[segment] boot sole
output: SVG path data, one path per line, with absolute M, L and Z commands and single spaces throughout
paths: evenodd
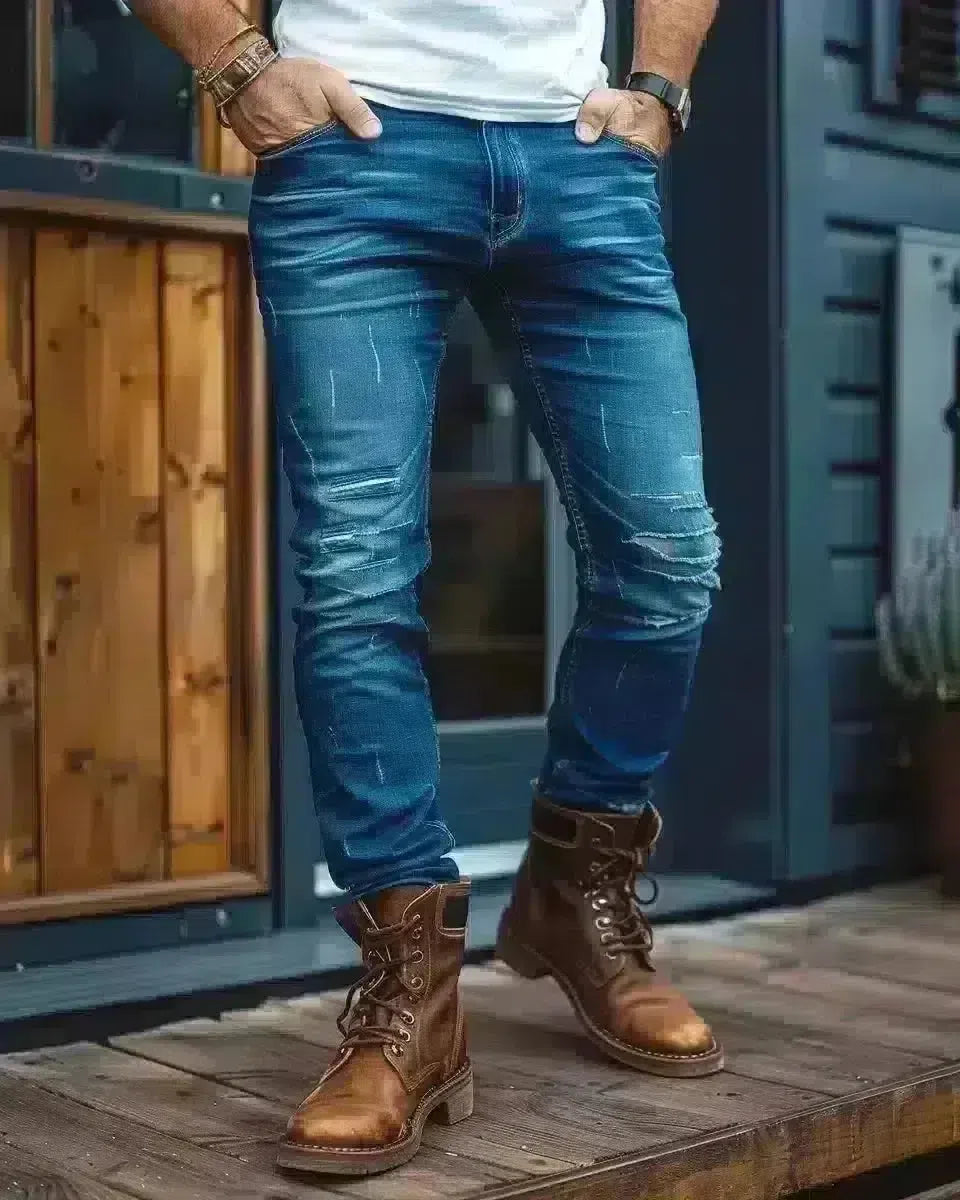
M 724 1051 L 715 1041 L 711 1050 L 695 1055 L 675 1056 L 640 1050 L 616 1039 L 599 1027 L 585 1011 L 571 982 L 542 955 L 517 939 L 508 931 L 501 930 L 496 945 L 496 956 L 522 978 L 533 979 L 551 976 L 567 996 L 588 1038 L 608 1056 L 624 1064 L 649 1074 L 668 1077 L 702 1077 L 717 1073 L 724 1068 Z
M 470 1066 L 423 1098 L 411 1118 L 411 1133 L 403 1140 L 382 1148 L 368 1149 L 313 1147 L 282 1141 L 278 1149 L 277 1168 L 307 1173 L 348 1176 L 365 1176 L 390 1170 L 407 1162 L 415 1156 L 420 1148 L 424 1125 L 431 1118 L 441 1124 L 451 1126 L 471 1117 L 474 1105 L 474 1084 L 472 1070 Z

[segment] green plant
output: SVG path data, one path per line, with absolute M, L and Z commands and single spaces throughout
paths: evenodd
M 960 508 L 950 513 L 945 530 L 940 535 L 916 537 L 911 561 L 896 581 L 893 592 L 884 596 L 877 605 L 876 618 L 882 667 L 887 677 L 909 699 L 930 698 L 949 708 L 960 704 Z

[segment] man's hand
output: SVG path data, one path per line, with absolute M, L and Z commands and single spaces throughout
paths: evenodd
M 586 98 L 577 117 L 576 136 L 580 141 L 588 144 L 597 141 L 604 131 L 616 135 L 661 157 L 669 150 L 672 138 L 669 114 L 664 105 L 653 96 L 640 92 L 609 89 L 595 89 Z
M 382 128 L 378 119 L 341 73 L 328 65 L 309 59 L 279 58 L 225 107 L 225 115 L 242 143 L 256 156 L 279 146 L 332 120 L 338 119 L 358 137 L 368 140 L 378 137 Z

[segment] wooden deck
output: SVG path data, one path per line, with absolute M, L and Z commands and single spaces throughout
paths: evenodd
M 766 1200 L 960 1143 L 960 905 L 942 902 L 930 887 L 910 885 L 832 899 L 804 909 L 761 913 L 704 925 L 659 928 L 660 961 L 712 1019 L 728 1050 L 729 1070 L 708 1080 L 657 1080 L 607 1062 L 581 1037 L 563 998 L 551 982 L 521 982 L 496 964 L 466 969 L 465 986 L 477 1087 L 477 1115 L 452 1130 L 429 1124 L 422 1154 L 404 1169 L 366 1180 L 305 1182 L 273 1172 L 274 1145 L 290 1109 L 312 1085 L 335 1042 L 336 995 L 310 996 L 114 1039 L 107 1045 L 85 1043 L 0 1058 L 0 1197 L 180 1200 L 279 1200 L 352 1196 L 373 1200 L 438 1200 L 455 1197 L 617 1200 Z

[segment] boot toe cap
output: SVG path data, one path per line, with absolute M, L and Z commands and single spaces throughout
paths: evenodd
M 673 1057 L 694 1057 L 711 1052 L 717 1044 L 710 1028 L 692 1009 L 685 1012 L 669 1011 L 655 1014 L 646 1006 L 637 1006 L 622 1014 L 618 1032 L 621 1039 L 641 1050 Z
M 717 1046 L 709 1026 L 693 1014 L 687 1020 L 656 1031 L 652 1039 L 654 1043 L 653 1048 L 659 1052 L 682 1057 L 692 1057 L 709 1052 Z
M 341 1101 L 335 1105 L 314 1105 L 295 1111 L 287 1126 L 286 1140 L 289 1144 L 317 1149 L 350 1149 L 357 1150 L 381 1148 L 401 1139 L 403 1131 L 402 1123 L 398 1124 L 391 1114 L 376 1110 L 370 1105 L 349 1105 Z

